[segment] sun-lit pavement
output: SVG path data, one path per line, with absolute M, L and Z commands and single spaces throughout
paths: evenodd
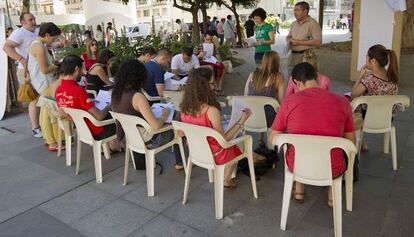
M 224 191 L 224 220 L 214 220 L 214 206 L 213 185 L 208 183 L 207 172 L 198 168 L 194 168 L 188 202 L 185 206 L 181 203 L 184 185 L 184 173 L 173 170 L 173 154 L 169 151 L 163 152 L 157 156 L 157 160 L 163 164 L 165 173 L 155 176 L 155 197 L 147 197 L 145 171 L 130 170 L 128 185 L 122 186 L 124 154 L 117 154 L 110 160 L 103 160 L 104 183 L 96 184 L 94 176 L 92 149 L 84 145 L 80 174 L 76 177 L 74 167 L 65 167 L 64 155 L 58 159 L 55 153 L 48 152 L 41 140 L 31 137 L 28 115 L 24 114 L 9 116 L 0 123 L 0 127 L 4 127 L 12 131 L 0 130 L 0 236 L 156 236 L 319 236 L 333 236 L 332 210 L 326 206 L 326 191 L 321 188 L 309 187 L 306 191 L 306 200 L 304 204 L 297 204 L 292 200 L 288 220 L 287 231 L 281 231 L 279 227 L 283 187 L 283 164 L 270 171 L 257 182 L 259 199 L 253 199 L 249 178 L 241 174 L 237 176 L 238 188 Z M 360 181 L 354 184 L 354 209 L 352 213 L 343 209 L 343 236 L 353 237 L 376 236 L 411 236 L 414 231 L 414 207 L 412 203 L 414 196 L 414 129 L 413 125 L 414 111 L 411 107 L 405 113 L 398 113 L 394 121 L 397 128 L 398 162 L 399 171 L 392 171 L 391 155 L 382 154 L 382 135 L 367 135 L 367 140 L 370 150 L 361 156 Z M 252 49 L 243 49 L 238 52 L 248 61 L 245 65 L 235 68 L 234 73 L 226 76 L 224 86 L 227 94 L 242 94 L 245 81 L 249 73 L 254 69 Z M 334 91 L 341 93 L 350 90 L 351 82 L 333 79 Z M 401 94 L 414 95 L 412 88 L 401 88 Z M 325 35 L 324 40 L 337 37 L 346 40 L 346 35 Z M 75 146 L 73 146 L 73 164 L 75 160 Z M 278 36 L 277 43 L 283 39 Z

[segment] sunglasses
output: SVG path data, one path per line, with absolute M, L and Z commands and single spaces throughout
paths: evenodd
M 91 46 L 97 46 L 97 44 L 91 44 Z

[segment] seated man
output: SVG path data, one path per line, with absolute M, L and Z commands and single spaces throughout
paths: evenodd
M 139 61 L 144 64 L 148 62 L 155 56 L 157 52 L 154 48 L 150 47 L 145 47 L 147 48 L 144 48 L 141 54 L 138 58 Z
M 351 107 L 346 98 L 335 94 L 327 90 L 321 89 L 317 81 L 317 74 L 313 66 L 308 63 L 300 63 L 293 68 L 292 75 L 293 82 L 298 86 L 300 92 L 292 95 L 286 98 L 281 105 L 271 128 L 270 141 L 278 134 L 287 132 L 291 134 L 320 135 L 325 136 L 345 137 L 355 143 L 355 135 Z M 333 149 L 331 152 L 332 177 L 337 177 L 346 171 L 346 163 L 343 151 L 339 149 Z M 294 196 L 297 202 L 301 203 L 304 199 L 304 185 L 296 181 Z M 293 171 L 294 165 L 294 149 L 289 147 L 286 157 L 286 163 L 290 171 Z M 328 194 L 328 205 L 332 208 L 332 198 L 331 187 L 329 187 Z
M 101 111 L 96 108 L 93 101 L 89 97 L 85 89 L 84 89 L 78 85 L 77 81 L 80 77 L 82 73 L 83 61 L 80 57 L 73 55 L 69 55 L 64 58 L 60 68 L 61 77 L 60 75 L 61 82 L 60 86 L 56 89 L 55 96 L 57 104 L 60 107 L 65 107 L 79 109 L 87 111 L 96 119 L 100 121 L 106 119 L 111 118 L 108 112 L 110 108 L 110 103 L 106 108 Z M 108 125 L 103 127 L 96 127 L 90 120 L 85 120 L 92 134 L 96 140 L 101 140 L 117 133 L 115 124 Z M 111 142 L 109 145 L 112 152 L 120 149 L 117 142 Z M 65 114 L 61 108 L 59 110 L 60 114 Z
M 147 94 L 151 96 L 162 96 L 165 89 L 165 83 L 164 78 L 165 70 L 162 68 L 166 68 L 170 64 L 171 60 L 171 52 L 166 49 L 160 49 L 157 53 L 154 59 L 152 59 L 148 62 L 145 65 L 148 75 L 146 83 L 144 89 Z
M 174 79 L 178 80 L 187 76 L 192 69 L 197 68 L 201 65 L 200 64 L 198 58 L 193 53 L 193 49 L 188 47 L 184 47 L 182 50 L 182 54 L 178 54 L 173 57 L 171 63 L 171 67 L 172 73 L 176 75 Z

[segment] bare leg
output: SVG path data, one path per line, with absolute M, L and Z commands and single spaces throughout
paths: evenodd
M 235 183 L 231 178 L 232 173 L 235 167 L 235 165 L 230 166 L 226 167 L 225 171 L 224 172 L 224 184 L 225 186 L 233 188 L 237 186 L 236 185 Z
M 37 99 L 29 103 L 28 109 L 29 113 L 30 120 L 32 125 L 32 129 L 39 128 L 39 122 L 40 108 L 36 106 L 38 100 Z

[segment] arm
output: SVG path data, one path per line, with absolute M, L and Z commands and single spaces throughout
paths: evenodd
M 283 101 L 285 94 L 285 90 L 283 76 L 282 74 L 279 74 L 277 78 L 277 83 L 278 81 L 277 85 L 278 85 L 277 89 L 278 101 L 280 105 Z
M 275 33 L 274 31 L 270 31 L 268 34 L 270 39 L 267 41 L 262 42 L 265 44 L 271 45 L 274 44 L 275 40 L 274 37 Z
M 21 55 L 14 49 L 19 46 L 19 44 L 13 41 L 9 40 L 7 40 L 3 47 L 3 51 L 11 58 L 21 63 L 25 67 L 23 68 L 27 68 L 27 63 L 26 56 Z
M 148 122 L 150 126 L 156 130 L 157 130 L 162 127 L 169 114 L 169 113 L 168 109 L 164 111 L 164 109 L 161 117 L 157 119 L 152 112 L 151 108 L 145 96 L 140 93 L 135 93 L 132 100 L 132 104 L 135 110 L 141 113 L 144 119 Z
M 249 83 L 251 83 L 252 79 L 253 73 L 251 73 L 248 78 L 245 85 L 244 91 L 244 95 L 247 96 L 248 94 Z
M 110 82 L 109 77 L 107 73 L 101 66 L 98 66 L 93 69 L 92 69 L 91 73 L 93 70 L 106 85 L 112 85 L 112 82 Z
M 363 66 L 361 70 L 360 75 L 358 79 L 355 83 L 352 89 L 351 93 L 351 97 L 354 98 L 358 97 L 364 94 L 364 93 L 367 89 L 365 85 L 362 82 L 366 76 L 367 74 L 367 70 L 365 66 Z
M 163 96 L 165 89 L 165 84 L 156 84 L 156 88 L 159 96 Z
M 110 105 L 109 105 L 105 107 L 102 111 L 98 110 L 95 106 L 91 107 L 88 111 L 96 120 L 100 121 L 104 120 L 107 115 L 108 115 L 108 111 L 110 110 Z
M 33 44 L 30 49 L 30 53 L 36 58 L 39 64 L 40 70 L 43 74 L 50 74 L 55 72 L 59 69 L 58 68 L 57 66 L 53 64 L 49 65 L 47 61 L 47 56 L 43 45 L 37 44 Z
M 239 131 L 242 127 L 242 126 L 246 121 L 251 114 L 250 110 L 246 108 L 241 117 L 239 121 L 231 128 L 226 132 L 225 133 L 221 123 L 221 118 L 220 111 L 216 108 L 210 108 L 208 112 L 208 116 L 213 126 L 213 129 L 217 131 L 222 135 L 223 135 L 224 139 L 228 141 L 232 139 Z
M 278 131 L 271 129 L 273 130 L 270 130 L 269 140 L 269 144 L 272 144 L 273 139 L 278 135 L 276 134 L 283 134 L 283 132 Z

